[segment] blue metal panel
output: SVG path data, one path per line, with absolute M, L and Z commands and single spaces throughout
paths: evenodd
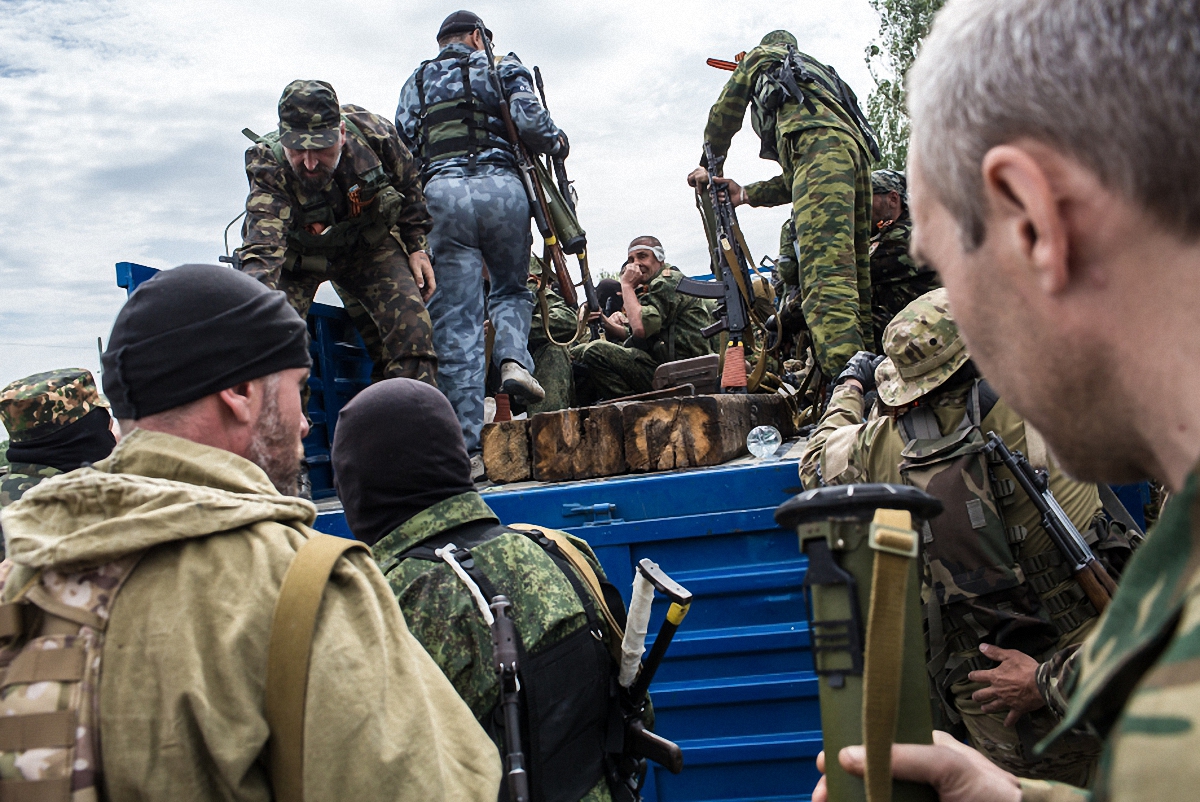
M 1152 500 L 1148 481 L 1140 483 L 1123 485 L 1114 485 L 1110 486 L 1122 504 L 1127 509 L 1134 520 L 1144 532 L 1146 528 L 1145 515 L 1145 507 Z

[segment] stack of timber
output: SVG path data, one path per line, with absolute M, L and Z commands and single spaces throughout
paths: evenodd
M 779 429 L 785 439 L 795 435 L 791 411 L 784 397 L 767 394 L 721 394 L 620 402 L 606 405 L 540 413 L 527 420 L 514 420 L 486 425 L 482 435 L 483 457 L 489 479 L 497 484 L 531 480 L 551 482 L 602 477 L 634 472 L 649 472 L 718 465 L 746 453 L 746 436 L 754 426 L 771 425 Z

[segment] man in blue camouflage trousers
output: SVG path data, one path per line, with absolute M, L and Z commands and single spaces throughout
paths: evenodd
M 492 37 L 475 14 L 459 10 L 445 19 L 438 33 L 439 55 L 421 65 L 402 87 L 395 126 L 417 156 L 426 183 L 425 194 L 434 225 L 429 237 L 438 287 L 428 303 L 439 361 L 438 384 L 454 406 L 470 455 L 479 456 L 486 369 L 484 362 L 484 270 L 490 279 L 486 314 L 496 332 L 491 359 L 500 367 L 502 390 L 528 403 L 540 400 L 545 393 L 530 373 L 534 365 L 527 346 L 534 298 L 526 286 L 531 245 L 530 203 L 517 172 L 516 159 L 501 116 L 501 100 L 491 80 L 483 36 Z M 508 107 L 523 144 L 531 151 L 566 156 L 567 139 L 537 99 L 530 73 L 512 52 L 495 65 L 509 100 Z

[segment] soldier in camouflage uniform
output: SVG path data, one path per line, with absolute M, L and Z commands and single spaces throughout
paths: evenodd
M 895 170 L 883 169 L 872 172 L 872 233 L 870 249 L 871 283 L 874 351 L 882 354 L 883 332 L 890 321 L 913 300 L 940 286 L 935 272 L 927 267 L 917 265 L 909 251 L 912 223 L 907 200 L 907 188 L 904 174 Z
M 1003 465 L 989 465 L 980 451 L 984 432 L 996 431 L 1011 449 L 1024 451 L 1035 465 L 1046 460 L 1053 492 L 1067 514 L 1098 550 L 1126 546 L 1117 527 L 1104 517 L 1096 486 L 1068 479 L 1047 456 L 1042 438 L 979 378 L 948 308 L 944 288 L 923 295 L 903 310 L 886 330 L 884 361 L 865 353 L 856 356 L 837 380 L 832 399 L 800 462 L 800 474 L 805 487 L 866 482 L 910 483 L 943 499 L 947 512 L 930 522 L 925 541 L 923 595 L 927 612 L 940 617 L 926 626 L 931 672 L 946 724 L 963 724 L 972 744 L 998 765 L 1019 776 L 1086 784 L 1100 750 L 1099 740 L 1083 734 L 1067 736 L 1038 758 L 1032 746 L 1059 723 L 1052 709 L 1041 707 L 1007 727 L 1004 712 L 985 712 L 975 697 L 991 664 L 977 648 L 984 643 L 1030 654 L 1028 683 L 1033 685 L 1035 664 L 1083 641 L 1098 617 L 1040 523 L 1040 516 Z M 864 423 L 863 393 L 875 385 L 887 412 Z
M 586 370 L 587 386 L 578 388 L 581 404 L 651 391 L 655 369 L 661 364 L 714 353 L 711 341 L 699 332 L 714 321 L 710 309 L 702 300 L 678 292 L 677 288 L 683 275 L 678 268 L 666 263 L 661 241 L 653 237 L 638 237 L 629 246 L 630 265 L 622 271 L 620 278 L 625 323 L 596 312 L 610 339 L 574 346 L 571 357 Z
M 741 59 L 710 112 L 704 135 L 717 159 L 726 155 L 732 138 L 741 128 L 747 105 L 751 105 L 752 124 L 761 141 L 760 157 L 780 162 L 784 173 L 772 179 L 742 187 L 733 181 L 726 182 L 733 203 L 764 207 L 791 203 L 802 311 L 813 337 L 818 363 L 826 376 L 836 376 L 851 356 L 871 342 L 870 231 L 870 167 L 874 141 L 857 111 L 857 102 L 833 69 L 796 50 L 796 38 L 786 31 L 773 31 Z M 689 175 L 689 183 L 696 187 L 707 181 L 706 164 Z M 800 91 L 797 99 L 790 86 Z
M 529 337 L 529 349 L 535 364 L 533 376 L 545 390 L 545 397 L 541 400 L 527 405 L 527 411 L 531 415 L 541 412 L 555 411 L 575 406 L 575 385 L 569 348 L 550 341 L 546 334 L 547 327 L 553 340 L 559 343 L 569 342 L 575 335 L 578 325 L 578 315 L 555 290 L 553 282 L 546 292 L 549 326 L 543 326 L 541 305 L 535 300 Z M 537 293 L 539 279 L 543 267 L 540 259 L 531 255 L 528 285 L 531 292 Z M 585 328 L 580 342 L 587 342 L 591 332 Z
M 523 743 L 533 797 L 598 802 L 628 798 L 605 777 L 604 737 L 610 703 L 609 652 L 593 631 L 616 647 L 613 630 L 582 573 L 564 563 L 562 546 L 544 544 L 547 531 L 568 541 L 605 585 L 604 572 L 585 540 L 549 530 L 522 530 L 504 526 L 471 483 L 469 460 L 454 413 L 446 399 L 418 383 L 399 380 L 379 383 L 362 392 L 343 408 L 332 451 L 339 493 L 344 502 L 347 522 L 356 538 L 369 544 L 398 601 L 410 630 L 425 647 L 501 750 L 504 746 L 503 723 L 498 707 L 500 689 L 493 661 L 491 628 L 480 609 L 499 593 L 508 597 L 520 645 L 521 681 L 528 738 Z M 534 720 L 537 711 L 558 708 L 557 720 Z M 483 598 L 448 563 L 455 559 Z M 544 764 L 539 745 L 558 761 Z M 557 753 L 571 739 L 575 745 Z
M 56 370 L 32 375 L 13 382 L 0 390 L 0 421 L 9 434 L 8 471 L 0 479 L 0 508 L 7 507 L 45 479 L 80 467 L 86 462 L 96 462 L 108 456 L 115 444 L 115 439 L 110 430 L 111 420 L 106 404 L 100 396 L 91 372 L 75 368 Z M 0 542 L 0 557 L 4 547 Z
M 245 154 L 249 185 L 242 245 L 238 252 L 240 269 L 274 289 L 284 290 L 292 306 L 304 317 L 322 282 L 334 281 L 340 294 L 354 297 L 363 312 L 355 322 L 369 343 L 378 336 L 387 361 L 380 371 L 390 377 L 409 377 L 435 384 L 437 366 L 430 319 L 423 302 L 435 288 L 426 236 L 432 225 L 412 157 L 389 122 L 355 105 L 340 106 L 333 88 L 326 82 L 299 80 L 287 85 L 279 103 L 279 130 L 258 140 Z
M 530 203 L 516 167 L 516 157 L 501 115 L 501 101 L 488 67 L 497 70 L 516 131 L 529 151 L 566 157 L 568 141 L 536 97 L 532 76 L 513 52 L 489 66 L 483 37 L 492 38 L 477 15 L 461 10 L 449 16 L 438 31 L 438 56 L 421 64 L 403 86 L 396 114 L 396 127 L 419 160 L 434 224 L 430 239 L 439 288 L 429 302 L 439 363 L 439 384 L 458 413 L 469 453 L 479 457 L 487 367 L 484 363 L 484 264 L 490 280 L 486 312 L 495 332 L 491 360 L 499 368 L 502 391 L 527 403 L 540 400 L 545 392 L 529 372 L 535 366 L 527 348 L 533 299 L 526 285 L 531 246 Z

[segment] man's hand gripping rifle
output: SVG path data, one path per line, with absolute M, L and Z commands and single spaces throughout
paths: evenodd
M 766 369 L 765 349 L 759 349 L 759 358 L 749 378 L 745 370 L 746 352 L 755 350 L 753 330 L 755 325 L 765 331 L 765 325 L 756 318 L 753 310 L 754 288 L 751 278 L 753 260 L 740 228 L 732 201 L 726 188 L 717 179 L 723 159 L 715 159 L 709 143 L 705 141 L 704 150 L 709 179 L 705 188 L 696 187 L 697 199 L 710 245 L 712 264 L 720 283 L 708 282 L 687 278 L 681 280 L 677 291 L 695 297 L 716 299 L 721 302 L 720 317 L 716 323 L 701 331 L 708 338 L 724 331 L 728 331 L 728 342 L 723 358 L 722 389 L 726 392 L 754 392 L 762 380 Z
M 988 432 L 985 453 L 995 453 L 1012 474 L 1038 511 L 1044 528 L 1057 548 L 1070 565 L 1074 576 L 1097 611 L 1102 613 L 1108 605 L 1116 588 L 1116 583 L 1097 559 L 1083 537 L 1054 497 L 1049 487 L 1048 473 L 1035 469 L 1022 453 L 1010 451 L 1001 437 L 994 432 Z
M 637 566 L 627 624 L 621 646 L 622 658 L 618 682 L 624 690 L 625 726 L 625 754 L 635 760 L 650 758 L 677 774 L 683 769 L 683 755 L 678 745 L 646 729 L 643 720 L 647 704 L 649 687 L 677 629 L 689 610 L 692 594 L 673 580 L 655 563 L 648 559 L 642 559 Z M 656 589 L 672 601 L 667 614 L 646 660 L 642 660 L 652 604 Z M 638 770 L 628 775 L 641 775 Z

